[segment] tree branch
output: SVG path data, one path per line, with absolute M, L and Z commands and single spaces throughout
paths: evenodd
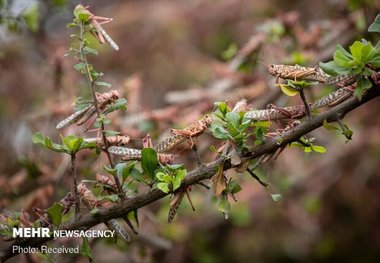
M 354 96 L 331 109 L 316 116 L 312 116 L 302 124 L 290 130 L 279 136 L 266 140 L 264 144 L 253 147 L 249 153 L 242 157 L 243 161 L 257 158 L 265 154 L 274 152 L 280 147 L 288 144 L 297 140 L 301 137 L 323 125 L 324 119 L 329 122 L 333 122 L 343 118 L 346 114 L 358 107 L 375 98 L 380 95 L 380 83 L 373 83 L 374 87 L 364 94 L 361 101 Z M 85 215 L 78 220 L 71 220 L 63 224 L 59 229 L 86 229 L 108 220 L 121 217 L 132 211 L 145 206 L 158 200 L 168 195 L 157 189 L 148 192 L 101 210 L 95 215 L 89 213 Z M 202 180 L 209 179 L 213 176 L 222 164 L 224 171 L 233 168 L 230 161 L 219 158 L 203 167 L 199 167 L 189 172 L 183 181 L 181 186 L 187 186 L 196 184 Z M 12 250 L 12 245 L 17 245 L 23 247 L 38 247 L 52 239 L 50 238 L 27 238 L 16 242 L 3 250 L 0 254 L 1 263 L 16 255 Z M 378 78 L 380 73 L 376 74 Z

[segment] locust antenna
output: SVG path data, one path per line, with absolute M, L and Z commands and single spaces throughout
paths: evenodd
M 264 65 L 268 67 L 269 65 L 259 60 L 257 60 L 257 62 Z

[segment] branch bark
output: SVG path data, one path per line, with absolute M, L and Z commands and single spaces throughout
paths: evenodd
M 258 146 L 253 147 L 249 153 L 242 157 L 242 161 L 257 158 L 265 154 L 271 153 L 275 151 L 280 147 L 297 140 L 301 137 L 323 125 L 324 120 L 332 122 L 343 119 L 345 115 L 358 107 L 379 96 L 380 96 L 380 83 L 373 83 L 373 87 L 367 93 L 363 95 L 361 102 L 354 96 L 327 111 L 315 116 L 312 116 L 302 124 L 286 132 L 280 136 L 269 139 L 263 144 Z M 147 193 L 141 194 L 135 197 L 101 210 L 95 215 L 89 213 L 85 215 L 78 220 L 71 220 L 63 224 L 59 229 L 77 229 L 84 230 L 103 222 L 115 218 L 119 218 L 134 210 L 143 207 L 160 199 L 168 195 L 157 189 Z M 203 180 L 211 178 L 222 164 L 225 170 L 233 168 L 230 162 L 221 158 L 217 159 L 203 167 L 199 167 L 189 172 L 181 185 L 186 186 L 193 185 Z M 1 263 L 16 255 L 11 248 L 15 245 L 22 247 L 39 247 L 53 238 L 29 238 L 18 241 L 1 251 L 0 255 Z M 376 73 L 377 77 L 380 77 L 380 73 Z

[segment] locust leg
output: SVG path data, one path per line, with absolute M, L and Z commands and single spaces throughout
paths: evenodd
M 189 191 L 191 191 L 191 188 L 190 187 L 186 187 L 184 191 L 185 191 L 186 195 L 187 198 L 191 206 L 193 211 L 194 211 L 196 210 L 194 205 L 192 201 L 190 196 Z

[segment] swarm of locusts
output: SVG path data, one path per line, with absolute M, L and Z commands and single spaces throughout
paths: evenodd
M 292 126 L 293 119 L 300 119 L 306 116 L 308 112 L 325 107 L 330 107 L 340 103 L 352 95 L 358 75 L 349 75 L 331 76 L 327 74 L 319 67 L 304 67 L 296 65 L 276 65 L 270 64 L 268 68 L 269 73 L 276 78 L 276 83 L 281 79 L 299 81 L 315 82 L 340 86 L 337 90 L 323 97 L 312 103 L 308 103 L 304 101 L 304 105 L 299 105 L 281 108 L 273 105 L 264 110 L 249 109 L 245 100 L 238 102 L 232 111 L 239 112 L 244 112 L 244 117 L 251 120 L 262 121 L 269 121 L 289 119 L 290 121 L 284 131 L 289 130 Z M 201 165 L 196 145 L 196 139 L 207 131 L 213 121 L 210 115 L 206 114 L 197 121 L 182 129 L 170 129 L 171 136 L 154 145 L 149 135 L 143 139 L 143 148 L 153 148 L 157 153 L 158 162 L 162 165 L 171 164 L 175 162 L 175 155 L 169 152 L 186 141 L 189 146 L 197 155 L 199 163 Z M 95 94 L 96 101 L 89 104 L 58 123 L 56 128 L 60 129 L 74 124 L 81 125 L 87 123 L 91 124 L 96 117 L 96 112 L 105 113 L 109 107 L 119 99 L 119 94 L 115 89 L 108 92 Z M 121 157 L 121 161 L 142 160 L 143 150 L 127 147 L 131 138 L 127 136 L 118 135 L 110 136 L 105 140 L 98 138 L 85 138 L 89 142 L 96 142 L 99 148 Z M 91 28 L 90 32 L 102 43 L 108 43 L 113 49 L 118 50 L 118 46 L 101 26 L 113 20 L 109 18 L 96 16 L 88 10 L 87 6 L 77 5 L 76 10 L 88 15 L 87 23 Z M 189 198 L 190 203 L 194 210 L 189 194 L 190 187 L 180 186 L 173 194 L 168 215 L 168 221 L 172 222 L 185 195 Z M 108 207 L 109 203 L 101 203 L 82 182 L 77 188 L 82 203 L 89 209 Z M 118 194 L 118 189 L 112 179 L 97 173 L 96 184 L 102 185 L 104 190 L 109 193 Z M 115 230 L 123 240 L 128 241 L 129 236 L 114 219 L 104 222 L 108 227 Z M 131 229 L 135 232 L 129 221 L 125 219 Z
M 284 79 L 298 81 L 308 81 L 317 82 L 325 84 L 335 84 L 339 86 L 339 89 L 318 100 L 311 104 L 286 107 L 282 108 L 270 106 L 267 110 L 254 110 L 248 111 L 245 115 L 245 117 L 253 120 L 270 120 L 293 119 L 303 118 L 306 114 L 306 107 L 309 106 L 311 110 L 314 110 L 325 107 L 331 107 L 337 105 L 351 96 L 356 85 L 355 83 L 359 76 L 360 75 L 345 75 L 331 76 L 327 74 L 319 67 L 304 67 L 297 65 L 279 65 L 269 64 L 268 69 L 269 73 L 276 78 L 276 83 L 278 83 L 279 79 Z

